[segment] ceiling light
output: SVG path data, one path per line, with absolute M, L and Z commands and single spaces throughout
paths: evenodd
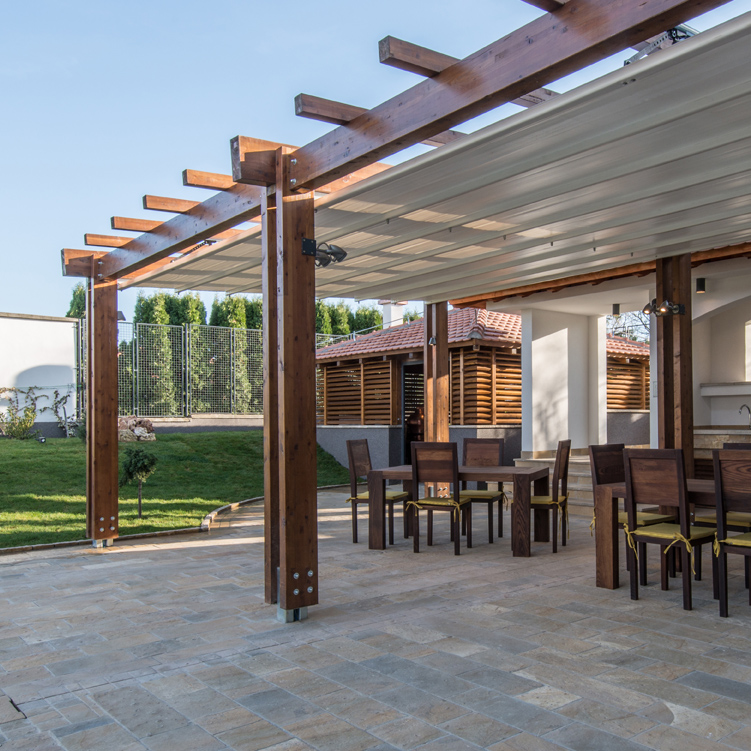
M 696 278 L 696 293 L 699 294 L 706 293 L 706 279 L 702 277 L 698 277 L 700 278 Z

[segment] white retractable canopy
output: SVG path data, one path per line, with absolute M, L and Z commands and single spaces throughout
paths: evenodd
M 346 261 L 317 271 L 317 297 L 440 301 L 668 256 L 751 241 L 751 14 L 747 14 L 588 84 L 352 186 L 316 201 L 316 240 L 335 243 L 349 252 Z M 123 285 L 236 292 L 261 292 L 261 231 L 257 227 L 232 240 L 203 248 Z

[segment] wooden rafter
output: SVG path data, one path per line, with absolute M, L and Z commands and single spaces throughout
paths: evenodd
M 233 186 L 234 182 L 231 176 L 217 173 L 199 171 L 190 169 L 185 169 L 182 174 L 183 186 L 196 187 L 214 190 L 227 190 Z
M 364 108 L 307 94 L 299 94 L 295 99 L 295 115 L 337 125 L 346 124 L 368 110 Z M 442 146 L 460 139 L 467 134 L 456 131 L 450 130 L 423 141 L 424 145 L 435 146 Z
M 84 243 L 89 246 L 106 247 L 121 247 L 129 243 L 133 238 L 87 233 L 84 236 Z
M 163 227 L 164 223 L 159 221 L 122 217 L 111 217 L 111 225 L 113 229 L 133 231 L 144 233 L 153 232 L 158 232 L 160 227 Z M 243 230 L 233 229 L 229 229 L 214 235 L 209 239 L 218 240 L 230 239 L 240 234 Z M 118 239 L 129 241 L 134 238 L 120 238 Z M 121 245 L 111 245 L 111 247 L 119 247 L 127 243 L 121 243 Z M 94 245 L 99 243 L 86 243 Z M 98 237 L 109 237 L 107 236 L 95 236 Z
M 85 249 L 63 249 L 61 253 L 62 267 L 64 276 L 73 277 L 92 277 L 92 260 L 95 264 L 108 255 L 108 251 L 96 251 Z M 153 263 L 149 266 L 149 270 L 153 271 L 172 262 L 172 258 L 167 257 Z M 133 272 L 120 278 L 127 279 L 135 278 L 139 272 Z
M 335 129 L 294 152 L 290 178 L 298 189 L 315 187 L 421 141 L 533 90 L 543 81 L 559 78 L 696 15 L 723 4 L 727 0 L 634 0 L 612 3 L 595 0 L 569 0 L 558 13 L 544 15 L 371 110 L 346 125 Z
M 186 213 L 200 205 L 200 202 L 152 195 L 143 195 L 143 209 L 173 213 Z
M 427 77 L 433 77 L 447 68 L 457 63 L 459 59 L 391 36 L 387 36 L 379 42 L 379 57 L 381 63 Z M 545 88 L 540 88 L 513 99 L 512 103 L 528 108 L 559 95 L 555 91 Z
M 547 12 L 554 13 L 561 10 L 565 4 L 567 0 L 523 0 L 527 3 Z

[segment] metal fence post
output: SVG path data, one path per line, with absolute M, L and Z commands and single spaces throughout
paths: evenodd
M 139 383 L 140 367 L 140 342 L 139 333 L 140 323 L 135 323 L 133 333 L 133 377 L 134 391 L 133 412 L 134 416 L 139 416 L 140 385 Z

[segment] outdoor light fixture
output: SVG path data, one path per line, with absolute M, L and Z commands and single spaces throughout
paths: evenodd
M 118 310 L 117 313 L 117 320 L 120 321 L 126 321 L 126 319 L 124 314 L 122 311 Z
M 436 346 L 437 342 L 436 343 L 436 338 L 433 336 L 431 336 L 428 341 L 428 345 L 431 346 Z
M 643 308 L 642 312 L 646 315 L 653 314 L 658 317 L 672 315 L 680 315 L 685 314 L 685 307 L 683 304 L 673 303 L 666 299 L 658 306 L 656 298 L 655 298 Z
M 696 293 L 699 294 L 706 293 L 706 279 L 702 277 L 696 279 Z
M 620 315 L 620 304 L 617 303 L 612 305 L 612 316 L 615 317 L 619 317 Z
M 338 263 L 342 261 L 347 257 L 347 253 L 339 246 L 325 242 L 317 243 L 313 239 L 303 238 L 302 243 L 302 254 L 315 257 L 315 264 L 317 268 L 324 268 L 332 263 Z

